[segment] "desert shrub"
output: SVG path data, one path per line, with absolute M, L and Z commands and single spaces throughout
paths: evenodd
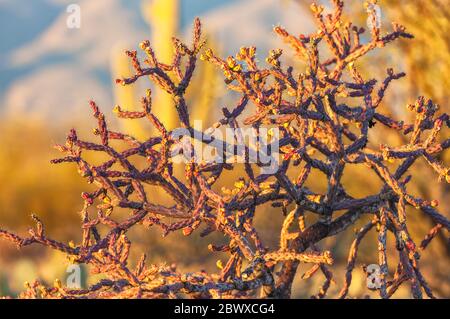
M 326 279 L 315 298 L 326 296 L 333 278 L 331 252 L 320 249 L 319 242 L 342 233 L 358 222 L 364 222 L 349 250 L 347 268 L 340 297 L 347 297 L 360 244 L 371 230 L 377 230 L 378 246 L 371 252 L 379 257 L 379 293 L 382 298 L 390 298 L 402 284 L 410 283 L 412 295 L 417 298 L 434 295 L 419 267 L 419 257 L 438 232 L 449 229 L 450 221 L 437 211 L 438 201 L 418 198 L 406 189 L 414 174 L 414 162 L 423 158 L 442 180 L 450 181 L 449 170 L 435 158 L 450 146 L 450 139 L 440 139 L 440 132 L 450 126 L 448 114 L 438 114 L 438 105 L 422 97 L 408 107 L 415 115 L 415 122 L 408 123 L 383 113 L 382 100 L 391 82 L 405 76 L 390 69 L 379 85 L 377 79 L 364 79 L 358 71 L 357 63 L 363 56 L 400 38 L 414 38 L 401 25 L 393 23 L 393 31 L 381 35 L 375 4 L 367 3 L 371 28 L 368 42 L 361 38 L 365 30 L 342 19 L 343 1 L 333 0 L 334 12 L 325 15 L 323 6 L 311 5 L 319 29 L 314 34 L 294 36 L 279 25 L 273 29 L 291 47 L 295 56 L 306 63 L 306 69 L 296 70 L 283 62 L 281 49 L 270 51 L 264 67 L 256 60 L 256 47 L 243 47 L 236 56 L 221 59 L 210 48 L 201 53 L 204 43 L 199 19 L 195 20 L 192 46 L 173 38 L 175 57 L 171 65 L 159 62 L 148 41 L 139 44 L 147 58 L 140 59 L 136 51 L 127 51 L 135 70 L 135 76 L 116 80 L 118 85 L 130 85 L 147 76 L 162 90 L 171 95 L 180 126 L 194 136 L 186 143 L 179 140 L 161 122 L 152 110 L 151 91 L 143 98 L 141 111 L 126 111 L 117 106 L 114 110 L 119 118 L 148 120 L 158 133 L 143 141 L 110 129 L 104 115 L 94 101 L 89 104 L 99 126 L 94 132 L 101 142 L 89 142 L 80 138 L 75 129 L 71 130 L 64 145 L 55 145 L 65 156 L 51 163 L 75 163 L 80 174 L 97 190 L 83 193 L 82 240 L 78 243 L 64 243 L 47 237 L 43 224 L 35 215 L 36 226 L 26 238 L 1 229 L 0 236 L 22 247 L 34 244 L 41 244 L 66 253 L 72 262 L 87 264 L 93 272 L 102 274 L 106 277 L 86 289 L 63 288 L 58 281 L 54 287 L 46 287 L 37 281 L 29 285 L 21 297 L 101 298 L 105 297 L 152 298 L 242 298 L 256 296 L 263 298 L 289 298 L 299 263 L 309 263 L 312 267 L 302 277 L 309 278 L 320 272 Z M 162 229 L 164 236 L 180 231 L 187 237 L 198 231 L 203 236 L 219 233 L 224 235 L 225 241 L 211 243 L 208 247 L 212 253 L 225 253 L 230 257 L 226 263 L 218 265 L 221 273 L 194 272 L 181 274 L 174 265 L 147 265 L 145 255 L 135 264 L 129 260 L 131 244 L 126 232 L 140 226 Z M 204 134 L 195 134 L 189 108 L 185 97 L 199 57 L 216 66 L 223 72 L 228 89 L 241 97 L 233 108 L 222 108 L 223 116 Z M 194 144 L 225 143 L 211 138 L 211 132 L 226 127 L 234 128 L 234 138 L 243 148 L 243 165 L 228 161 L 207 162 L 198 160 Z M 382 185 L 378 193 L 359 198 L 353 197 L 341 181 L 350 166 L 361 166 Z M 284 217 L 279 232 L 279 246 L 274 248 L 267 247 L 253 221 L 264 205 L 271 205 Z M 411 214 L 414 207 L 436 223 L 420 244 L 410 236 L 407 214 Z M 257 174 L 266 164 L 260 159 L 251 163 L 250 156 L 264 148 L 264 142 L 277 140 L 280 151 L 278 170 Z M 375 145 L 368 134 L 374 125 L 383 126 L 403 137 L 401 145 Z M 388 232 L 393 235 L 398 256 L 395 273 L 389 273 L 387 247 Z M 216 186 L 227 171 L 240 169 L 243 175 L 225 190 Z M 258 144 L 251 146 L 244 145 L 241 127 L 251 127 L 258 137 Z M 324 184 L 320 193 L 305 186 L 308 180 L 319 175 Z M 86 152 L 97 152 L 108 159 L 98 164 L 85 159 Z M 175 148 L 181 151 L 188 160 L 185 164 L 175 164 L 171 155 Z M 170 201 L 161 202 L 154 196 L 153 187 L 163 189 Z M 220 155 L 227 160 L 235 150 L 224 147 Z

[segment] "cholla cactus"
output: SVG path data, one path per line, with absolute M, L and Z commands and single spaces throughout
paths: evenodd
M 25 238 L 0 229 L 0 236 L 22 247 L 37 243 L 65 252 L 73 262 L 88 264 L 95 273 L 102 273 L 108 277 L 85 289 L 69 289 L 57 284 L 49 289 L 37 282 L 28 286 L 22 297 L 84 297 L 173 298 L 178 297 L 211 298 L 243 298 L 258 295 L 263 298 L 289 298 L 299 263 L 311 263 L 311 268 L 303 277 L 308 278 L 319 272 L 324 273 L 325 281 L 316 297 L 325 298 L 333 278 L 331 253 L 318 247 L 319 241 L 343 232 L 360 220 L 366 220 L 350 249 L 347 270 L 340 297 L 347 296 L 360 243 L 371 230 L 378 231 L 378 248 L 373 250 L 379 257 L 380 275 L 379 293 L 382 298 L 390 298 L 403 283 L 410 282 L 414 298 L 434 295 L 419 267 L 419 256 L 438 232 L 450 229 L 450 221 L 436 209 L 439 203 L 416 197 L 406 189 L 414 174 L 413 163 L 420 158 L 425 159 L 441 179 L 450 182 L 450 170 L 436 159 L 437 155 L 450 147 L 450 139 L 440 140 L 440 132 L 450 125 L 448 114 L 438 114 L 438 105 L 422 97 L 407 107 L 417 115 L 414 124 L 397 120 L 383 113 L 382 99 L 391 82 L 405 76 L 388 68 L 386 77 L 379 86 L 376 79 L 363 79 L 355 63 L 370 51 L 384 46 L 399 38 L 413 38 L 402 26 L 394 23 L 392 32 L 383 35 L 374 23 L 370 41 L 364 44 L 359 40 L 365 30 L 342 20 L 343 0 L 334 0 L 335 11 L 325 15 L 323 6 L 311 5 L 319 29 L 314 34 L 294 36 L 280 26 L 275 27 L 274 32 L 291 46 L 296 57 L 308 63 L 306 69 L 296 71 L 282 62 L 283 50 L 271 50 L 265 67 L 256 61 L 256 47 L 243 47 L 236 56 L 222 59 L 209 49 L 202 53 L 201 58 L 217 66 L 224 74 L 228 88 L 242 96 L 236 106 L 223 109 L 223 116 L 213 127 L 252 126 L 256 132 L 265 125 L 275 126 L 280 132 L 281 164 L 274 174 L 257 174 L 255 168 L 263 164 L 244 162 L 245 176 L 234 183 L 235 190 L 224 194 L 215 187 L 223 172 L 235 168 L 239 164 L 187 162 L 184 166 L 185 176 L 176 176 L 169 151 L 177 142 L 152 110 L 151 91 L 142 100 L 142 111 L 115 110 L 119 118 L 146 119 L 160 132 L 141 143 L 131 136 L 109 130 L 104 115 L 93 101 L 89 104 L 98 123 L 98 143 L 83 141 L 72 128 L 65 144 L 55 147 L 66 155 L 52 163 L 76 163 L 81 175 L 97 186 L 97 191 L 83 193 L 82 242 L 67 244 L 48 238 L 41 221 L 35 216 L 37 227 Z M 127 236 L 129 230 L 140 225 L 162 228 L 164 235 L 180 231 L 186 236 L 199 231 L 203 237 L 215 232 L 224 234 L 228 239 L 226 244 L 211 243 L 208 247 L 211 251 L 228 253 L 229 258 L 216 275 L 202 271 L 182 274 L 173 266 L 145 265 L 145 254 L 133 269 L 128 262 L 131 243 Z M 174 39 L 175 58 L 170 65 L 158 61 L 147 40 L 139 45 L 148 58 L 140 62 L 135 51 L 128 52 L 135 70 L 134 76 L 117 80 L 119 85 L 130 85 L 147 75 L 164 91 L 170 95 L 181 127 L 193 131 L 189 110 L 184 95 L 189 86 L 203 44 L 200 21 L 196 19 L 192 47 Z M 384 183 L 379 192 L 363 198 L 353 198 L 341 182 L 346 166 L 363 165 Z M 285 218 L 279 233 L 279 247 L 271 250 L 265 245 L 253 220 L 264 204 L 272 204 Z M 408 231 L 408 215 L 410 207 L 416 208 L 436 223 L 421 244 L 417 244 Z M 377 123 L 405 137 L 405 146 L 371 145 L 369 130 Z M 386 248 L 388 232 L 394 234 L 399 260 L 395 274 L 389 273 Z M 170 207 L 157 203 L 144 188 L 148 184 L 163 188 L 176 204 Z M 315 170 L 327 178 L 326 192 L 317 194 L 305 186 Z M 102 164 L 89 163 L 83 155 L 88 151 L 104 153 L 110 158 Z M 328 58 L 320 55 L 325 45 L 331 54 Z M 124 147 L 114 148 L 115 142 L 123 142 Z M 121 215 L 124 209 L 130 212 L 125 218 Z M 145 167 L 137 158 L 145 159 Z M 246 146 L 246 159 L 250 151 Z M 310 215 L 318 218 L 304 219 Z

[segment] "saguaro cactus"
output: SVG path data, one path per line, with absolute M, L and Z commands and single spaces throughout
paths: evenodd
M 120 86 L 114 85 L 114 99 L 116 104 L 131 110 L 137 110 L 139 104 L 139 100 L 136 88 L 132 86 Z M 111 60 L 111 70 L 114 77 L 127 76 L 131 76 L 133 72 L 128 56 L 125 53 L 122 46 L 118 46 L 112 53 Z M 134 121 L 122 121 L 121 126 L 124 131 L 129 134 L 133 134 L 137 138 L 145 138 L 147 133 L 141 123 Z
M 151 28 L 151 41 L 152 47 L 156 50 L 158 59 L 163 63 L 171 64 L 174 57 L 173 46 L 171 39 L 176 35 L 179 29 L 180 11 L 180 5 L 179 0 L 142 0 L 142 8 L 143 16 Z M 176 113 L 173 107 L 172 97 L 163 91 L 156 91 L 153 96 L 155 103 L 155 111 L 159 116 L 162 122 L 166 125 L 168 129 L 172 129 L 176 127 Z

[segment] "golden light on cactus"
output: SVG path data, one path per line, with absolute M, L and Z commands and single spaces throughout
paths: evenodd
M 402 43 L 402 50 L 407 55 L 407 59 L 401 59 L 405 62 L 408 73 L 412 76 L 408 84 L 410 92 L 420 91 L 433 97 L 439 104 L 448 109 L 449 96 L 446 89 L 450 84 L 450 77 L 447 75 L 450 70 L 450 35 L 448 31 L 450 27 L 450 8 L 441 0 L 425 0 L 409 1 L 405 3 L 393 0 L 389 0 L 386 7 L 389 15 L 394 16 L 405 22 L 405 26 L 415 35 L 417 46 L 408 46 Z M 422 48 L 433 46 L 433 55 Z M 441 83 L 437 86 L 435 83 Z
M 52 180 L 36 153 L 47 162 L 48 150 L 39 143 L 38 135 L 26 138 L 22 127 L 8 134 L 0 124 L 0 177 L 6 181 L 0 188 L 0 295 L 33 298 L 283 298 L 449 297 L 450 293 L 448 270 L 448 189 L 450 170 L 448 166 L 450 115 L 433 101 L 420 96 L 415 103 L 405 104 L 421 92 L 417 90 L 397 103 L 390 103 L 389 94 L 406 94 L 397 90 L 407 78 L 397 56 L 388 64 L 396 67 L 385 70 L 386 61 L 379 58 L 387 45 L 401 38 L 412 39 L 412 34 L 399 24 L 370 24 L 367 36 L 346 17 L 342 0 L 332 0 L 333 6 L 312 6 L 318 27 L 312 33 L 296 35 L 277 25 L 273 31 L 291 48 L 270 50 L 268 56 L 254 46 L 244 46 L 233 56 L 223 57 L 209 42 L 206 50 L 199 18 L 194 23 L 192 42 L 172 41 L 174 58 L 165 59 L 165 53 L 146 40 L 114 52 L 112 65 L 118 106 L 89 103 L 96 126 L 90 139 L 83 130 L 92 128 L 92 122 L 79 123 L 80 130 L 71 129 L 65 141 L 54 146 L 62 155 L 50 162 L 76 169 L 88 185 L 79 190 L 62 191 L 75 178 L 56 171 L 58 184 L 45 185 Z M 16 212 L 27 210 L 20 204 L 33 202 L 33 198 L 16 187 L 17 183 L 27 183 L 33 178 L 46 203 L 57 202 L 55 209 L 32 207 L 34 227 L 26 231 L 4 219 L 18 220 Z M 248 129 L 268 142 L 279 158 L 276 171 L 263 171 L 263 159 L 251 160 L 250 152 L 267 157 L 263 149 L 249 141 L 243 156 L 236 146 L 248 143 L 236 127 Z M 13 249 L 37 244 L 52 249 L 40 265 L 49 267 L 44 271 L 30 263 L 10 263 Z M 232 130 L 228 146 L 214 151 L 222 160 L 213 159 L 204 152 L 209 144 L 210 124 L 203 121 L 200 130 L 194 121 L 210 117 L 216 130 Z M 83 282 L 74 287 L 62 278 L 55 280 L 64 263 L 55 258 L 56 254 L 65 256 L 67 263 L 83 265 Z M 174 125 L 204 133 L 182 141 L 162 123 L 168 110 L 174 112 Z M 176 1 L 144 1 L 143 9 L 149 17 L 173 5 Z M 182 162 L 175 160 L 172 151 L 183 148 L 200 155 Z M 125 129 L 119 130 L 109 125 L 111 109 Z M 56 236 L 51 217 L 69 229 Z M 66 193 L 81 195 L 82 203 L 65 201 Z M 166 106 L 155 94 L 164 92 L 172 97 Z M 363 67 L 369 64 L 383 71 L 381 75 Z M 154 30 L 162 42 L 167 30 Z M 378 278 L 372 276 L 371 266 L 379 266 Z M 145 138 L 141 136 L 140 125 L 145 126 Z M 21 287 L 8 286 L 11 280 Z M 373 22 L 376 12 L 368 12 Z

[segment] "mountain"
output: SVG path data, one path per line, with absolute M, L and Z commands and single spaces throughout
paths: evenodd
M 24 115 L 45 120 L 71 118 L 82 116 L 87 111 L 86 102 L 92 98 L 106 108 L 113 105 L 110 65 L 111 53 L 119 47 L 135 48 L 140 41 L 149 37 L 149 28 L 141 17 L 139 1 L 115 0 L 32 0 L 25 2 L 13 0 L 0 0 L 0 34 L 4 40 L 0 47 L 0 54 L 3 62 L 0 66 L 0 111 L 8 115 Z M 305 15 L 293 1 L 271 0 L 181 0 L 181 21 L 182 33 L 189 37 L 191 22 L 195 16 L 201 16 L 207 34 L 219 44 L 223 55 L 234 54 L 242 45 L 257 45 L 262 55 L 270 48 L 280 46 L 281 42 L 271 31 L 274 25 L 281 24 L 296 33 L 309 31 L 311 27 L 309 16 Z M 69 3 L 77 3 L 81 9 L 81 29 L 69 29 L 66 25 L 68 14 L 65 9 Z

